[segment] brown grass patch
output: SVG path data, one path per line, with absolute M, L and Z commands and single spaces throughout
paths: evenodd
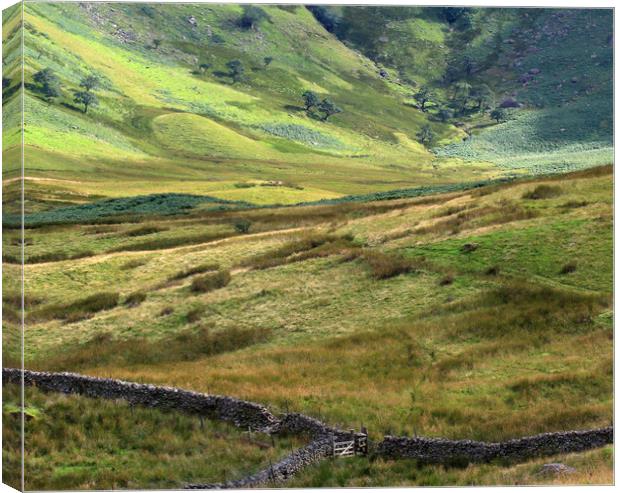
M 563 193 L 562 188 L 558 186 L 554 186 L 542 184 L 535 187 L 534 189 L 524 193 L 522 197 L 525 199 L 535 200 L 548 199 L 557 197 Z
M 204 293 L 223 288 L 230 282 L 231 278 L 230 271 L 224 270 L 194 278 L 189 289 L 195 293 Z

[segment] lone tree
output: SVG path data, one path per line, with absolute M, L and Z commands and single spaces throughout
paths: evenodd
M 269 66 L 273 61 L 274 60 L 273 57 L 269 56 L 265 57 L 263 58 L 265 59 L 263 59 L 265 67 Z
M 97 106 L 99 102 L 98 99 L 94 93 L 87 91 L 76 91 L 74 94 L 74 102 L 80 104 L 84 105 L 84 113 L 87 113 L 89 106 Z
M 47 101 L 50 102 L 56 97 L 60 96 L 60 81 L 51 68 L 46 68 L 34 74 L 33 79 L 40 86 L 39 88 L 40 92 L 44 95 Z
M 507 117 L 507 115 L 506 111 L 502 108 L 496 108 L 491 111 L 490 116 L 498 123 L 502 122 L 500 121 L 505 121 Z
M 97 76 L 93 75 L 89 75 L 82 79 L 82 80 L 79 85 L 83 88 L 88 92 L 97 88 L 100 86 L 100 82 Z
M 432 144 L 435 138 L 435 135 L 430 125 L 426 124 L 420 130 L 416 135 L 419 142 L 428 147 Z
M 270 18 L 263 9 L 254 5 L 245 5 L 243 8 L 243 13 L 241 17 L 238 22 L 239 26 L 244 29 L 256 29 L 261 21 Z
M 304 109 L 308 112 L 313 108 L 318 106 L 320 104 L 320 100 L 317 94 L 312 91 L 306 90 L 302 95 L 304 102 Z
M 226 65 L 229 70 L 229 75 L 234 83 L 239 82 L 244 79 L 245 70 L 241 61 L 239 60 L 230 60 Z
M 418 92 L 414 94 L 415 99 L 420 103 L 421 107 L 420 109 L 425 112 L 425 104 L 430 101 L 431 97 L 432 99 L 432 94 L 430 90 L 426 87 L 421 87 L 419 91 Z
M 324 99 L 318 106 L 318 110 L 323 113 L 322 121 L 327 121 L 328 118 L 333 115 L 342 112 L 343 110 L 332 102 L 332 101 L 328 99 Z
M 161 39 L 153 39 L 153 46 L 156 50 L 160 47 L 163 42 L 163 40 Z

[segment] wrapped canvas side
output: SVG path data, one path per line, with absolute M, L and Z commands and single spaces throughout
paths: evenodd
M 3 195 L 2 274 L 2 367 L 23 368 L 23 315 L 24 311 L 23 282 L 23 262 L 24 234 L 22 223 L 24 200 L 23 177 L 23 149 L 22 145 L 23 115 L 23 23 L 22 4 L 18 3 L 2 11 L 3 59 L 2 98 L 3 135 L 2 160 Z M 2 482 L 14 488 L 23 490 L 23 459 L 24 427 L 27 414 L 24 404 L 23 386 L 3 383 L 3 441 Z

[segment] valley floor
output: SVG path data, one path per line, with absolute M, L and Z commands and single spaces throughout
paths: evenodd
M 495 441 L 543 432 L 607 426 L 612 418 L 613 319 L 612 310 L 612 167 L 604 167 L 573 173 L 420 198 L 333 205 L 210 212 L 193 209 L 185 215 L 110 220 L 105 224 L 64 224 L 27 228 L 26 252 L 44 257 L 26 265 L 26 366 L 31 369 L 68 370 L 236 396 L 268 405 L 273 411 L 300 411 L 344 428 L 366 426 L 374 439 L 386 434 L 439 436 Z M 578 474 L 562 479 L 540 478 L 534 474 L 539 462 L 504 469 L 498 466 L 473 466 L 464 470 L 419 469 L 412 464 L 356 461 L 321 465 L 295 479 L 293 485 L 509 484 L 542 482 L 610 482 L 611 448 L 560 459 L 577 465 Z M 14 306 L 19 266 L 5 262 L 5 365 L 10 367 L 18 313 Z M 7 251 L 19 244 L 17 231 L 3 235 Z

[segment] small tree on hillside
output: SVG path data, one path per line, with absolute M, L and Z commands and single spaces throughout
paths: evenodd
M 199 66 L 199 71 L 204 74 L 211 66 L 211 64 L 207 63 L 201 63 Z
M 496 108 L 491 111 L 490 116 L 498 123 L 499 123 L 506 120 L 507 116 L 507 115 L 506 111 L 502 108 Z
M 60 88 L 60 81 L 51 68 L 46 68 L 34 74 L 33 79 L 39 86 L 39 90 L 45 97 L 48 102 L 51 102 L 56 97 L 60 96 L 61 93 Z
M 323 113 L 322 121 L 327 121 L 328 118 L 333 115 L 342 112 L 343 110 L 332 102 L 332 101 L 328 99 L 324 99 L 318 106 L 318 110 Z
M 97 76 L 93 75 L 89 75 L 84 78 L 81 81 L 79 85 L 87 91 L 85 92 L 89 92 L 99 87 L 100 83 L 100 82 Z
M 426 87 L 421 87 L 418 92 L 414 94 L 414 98 L 421 104 L 420 110 L 425 111 L 425 104 L 430 101 L 431 97 L 432 99 L 432 94 L 430 90 Z
M 61 96 L 60 84 L 56 85 L 55 85 L 49 84 L 51 85 L 46 85 L 42 88 L 42 92 L 49 104 L 52 102 L 54 98 Z
M 153 46 L 156 50 L 160 47 L 163 42 L 163 40 L 159 39 L 153 39 Z
M 320 100 L 317 94 L 312 91 L 306 90 L 302 95 L 304 102 L 304 109 L 308 112 L 313 108 L 318 106 L 320 104 Z
M 243 13 L 241 17 L 238 22 L 239 26 L 244 29 L 256 29 L 261 21 L 270 18 L 263 9 L 254 5 L 245 5 L 243 8 Z
M 263 59 L 265 67 L 269 66 L 273 61 L 274 60 L 273 57 L 269 56 L 265 57 L 263 58 L 265 59 Z
M 229 75 L 234 83 L 239 82 L 244 79 L 245 70 L 241 61 L 239 60 L 230 60 L 226 65 L 229 70 Z
M 51 68 L 44 68 L 34 74 L 33 78 L 36 83 L 42 86 L 48 84 L 59 84 L 59 79 Z
M 416 135 L 419 142 L 428 147 L 432 144 L 435 139 L 435 135 L 430 125 L 426 124 L 420 130 Z
M 94 93 L 86 91 L 76 91 L 74 94 L 74 102 L 80 104 L 84 105 L 84 113 L 87 113 L 89 107 L 97 106 L 99 102 L 98 99 Z

